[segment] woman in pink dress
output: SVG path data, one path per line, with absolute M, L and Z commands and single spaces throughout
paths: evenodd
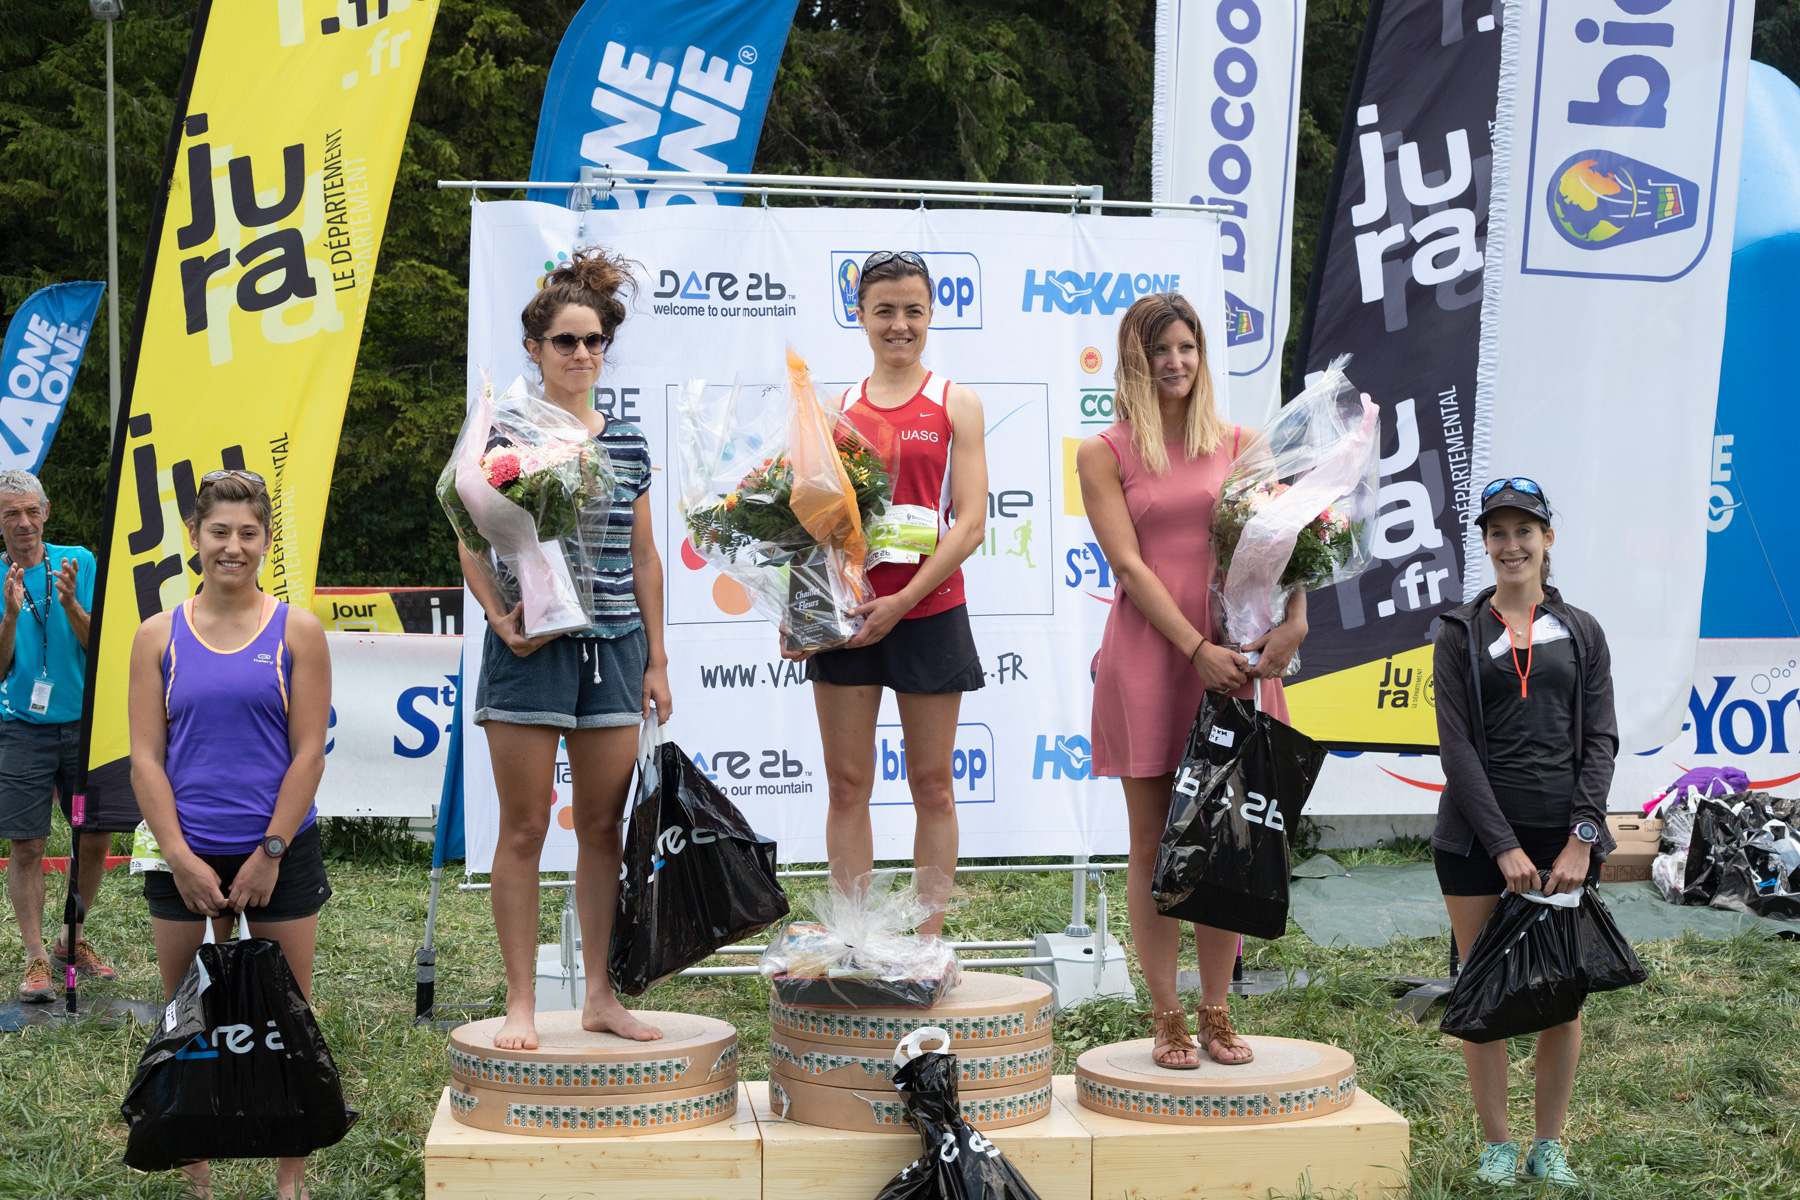
M 1082 443 L 1077 462 L 1086 512 L 1119 585 L 1097 661 L 1092 722 L 1093 774 L 1121 777 L 1129 814 L 1128 908 L 1134 945 L 1151 997 L 1155 1034 L 1154 1059 L 1165 1068 L 1196 1069 L 1200 1059 L 1175 992 L 1180 923 L 1158 913 L 1151 895 L 1152 871 L 1170 807 L 1173 779 L 1204 689 L 1250 697 L 1250 680 L 1259 679 L 1264 710 L 1285 721 L 1287 714 L 1280 678 L 1307 631 L 1304 592 L 1296 592 L 1283 624 L 1244 648 L 1262 652 L 1254 668 L 1241 653 L 1216 643 L 1210 584 L 1215 570 L 1209 530 L 1213 509 L 1233 462 L 1257 435 L 1224 422 L 1215 403 L 1198 316 L 1178 293 L 1140 298 L 1120 323 L 1115 399 L 1119 423 Z M 1226 1002 L 1238 935 L 1197 923 L 1195 929 L 1201 982 L 1200 1043 L 1216 1063 L 1249 1063 L 1254 1054 L 1233 1030 Z

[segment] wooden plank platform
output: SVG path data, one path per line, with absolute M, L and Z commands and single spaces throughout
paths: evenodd
M 482 1130 L 458 1123 L 451 1117 L 448 1087 L 441 1096 L 423 1151 L 428 1200 L 762 1200 L 762 1143 L 750 1100 L 740 1083 L 738 1110 L 733 1120 L 693 1129 L 620 1138 L 530 1136 Z
M 1211 1126 L 1158 1124 L 1108 1115 L 1080 1106 L 1073 1075 L 1055 1076 L 1053 1095 L 1092 1137 L 1092 1196 L 1109 1200 L 1258 1200 L 1269 1193 L 1336 1195 L 1353 1191 L 1358 1200 L 1403 1195 L 1409 1149 L 1409 1125 L 1405 1118 L 1359 1088 L 1348 1108 L 1308 1119 L 1276 1123 Z
M 921 1152 L 917 1134 L 902 1137 L 891 1134 L 843 1131 L 781 1121 L 772 1111 L 766 1082 L 744 1083 L 759 1123 L 763 1141 L 763 1200 L 849 1200 L 872 1197 Z M 1027 1179 L 1042 1200 L 1092 1200 L 1091 1137 L 1070 1110 L 1074 1103 L 1072 1091 L 1063 1099 L 1053 1098 L 1050 1114 L 1029 1124 L 983 1132 Z

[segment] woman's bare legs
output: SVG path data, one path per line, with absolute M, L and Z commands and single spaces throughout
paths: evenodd
M 494 1040 L 496 1047 L 506 1049 L 536 1049 L 535 1010 L 536 952 L 540 918 L 539 863 L 552 805 L 556 751 L 562 731 L 556 727 L 488 721 L 484 724 L 499 801 L 499 835 L 492 866 L 490 898 L 507 980 L 506 1017 Z
M 953 757 L 961 692 L 932 695 L 895 693 L 906 750 L 907 778 L 915 812 L 914 865 L 919 869 L 935 867 L 942 874 L 934 878 L 928 873 L 919 880 L 919 894 L 927 903 L 948 904 L 960 844 L 954 792 Z M 939 913 L 919 925 L 920 934 L 940 935 L 945 914 Z
M 570 731 L 566 734 L 573 792 L 572 806 L 579 849 L 576 877 L 576 898 L 581 926 L 586 988 L 582 1024 L 588 1031 L 608 1031 L 633 1040 L 646 1041 L 660 1039 L 662 1032 L 640 1021 L 620 1004 L 612 988 L 607 966 L 617 902 L 622 851 L 621 827 L 635 763 L 639 727 L 631 725 Z
M 854 880 L 872 870 L 873 854 L 869 806 L 875 774 L 875 735 L 882 690 L 879 686 L 839 686 L 816 681 L 812 684 L 823 749 L 829 801 L 826 825 L 826 846 L 833 881 L 847 892 Z
M 318 917 L 316 913 L 308 917 L 286 921 L 250 923 L 252 936 L 274 940 L 278 943 L 304 998 L 311 1004 L 311 988 L 317 940 Z M 303 1200 L 305 1157 L 284 1157 L 277 1160 L 278 1200 Z
M 1167 822 L 1173 783 L 1173 774 L 1156 777 L 1122 777 L 1128 812 L 1129 852 L 1127 879 L 1127 900 L 1133 946 L 1150 995 L 1152 1012 L 1180 1011 L 1176 987 L 1181 922 L 1158 913 L 1152 894 L 1153 871 L 1160 840 Z M 1165 1051 L 1161 1061 L 1168 1066 L 1195 1066 L 1198 1062 L 1198 1052 L 1193 1049 Z

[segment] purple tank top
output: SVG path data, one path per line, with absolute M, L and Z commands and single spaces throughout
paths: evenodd
M 235 854 L 253 851 L 264 838 L 291 755 L 288 732 L 288 690 L 293 658 L 284 640 L 288 605 L 266 597 L 262 625 L 247 646 L 226 653 L 207 644 L 190 625 L 192 599 L 175 609 L 170 640 L 162 661 L 168 729 L 165 770 L 172 786 L 183 837 L 196 853 Z M 316 820 L 316 805 L 300 825 L 302 831 Z

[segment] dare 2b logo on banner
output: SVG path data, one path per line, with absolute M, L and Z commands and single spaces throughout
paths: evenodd
M 1659 281 L 1681 278 L 1701 260 L 1710 244 L 1724 135 L 1732 23 L 1751 17 L 1744 0 L 1717 0 L 1701 5 L 1664 0 L 1543 0 L 1537 78 L 1529 129 L 1528 213 L 1523 242 L 1523 273 Z

